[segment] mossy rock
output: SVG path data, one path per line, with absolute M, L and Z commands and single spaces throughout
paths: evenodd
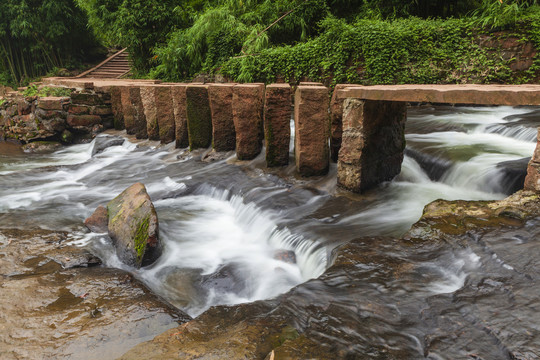
M 138 268 L 152 263 L 161 255 L 162 247 L 159 238 L 159 230 L 157 214 L 145 187 L 142 183 L 136 183 L 127 189 L 114 199 L 107 204 L 108 224 L 108 232 L 115 246 L 119 259 L 126 264 Z

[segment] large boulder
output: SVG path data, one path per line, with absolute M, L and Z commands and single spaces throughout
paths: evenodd
M 162 248 L 159 238 L 159 230 L 157 214 L 145 187 L 142 183 L 136 183 L 125 190 L 118 196 L 107 204 L 108 224 L 108 232 L 115 246 L 119 259 L 127 265 L 138 267 L 150 264 L 156 260 L 161 254 Z

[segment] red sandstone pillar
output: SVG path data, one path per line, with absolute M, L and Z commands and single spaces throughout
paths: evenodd
M 528 165 L 527 171 L 527 175 L 525 179 L 524 189 L 529 190 L 540 191 L 540 129 L 539 127 L 537 138 L 537 144 L 533 155 Z
M 262 120 L 264 89 L 264 84 L 242 84 L 233 86 L 233 118 L 236 134 L 236 151 L 238 160 L 249 160 L 253 159 L 261 152 L 262 146 Z
M 328 140 L 329 142 L 328 88 L 321 86 L 299 86 L 296 91 L 295 96 L 295 148 L 296 168 L 300 175 L 305 176 L 325 175 L 328 171 L 329 165 L 329 153 Z
M 163 144 L 169 143 L 175 140 L 175 121 L 171 89 L 171 85 L 156 85 L 155 90 L 155 103 L 159 132 L 159 138 Z
M 146 86 L 141 86 L 140 91 L 147 127 L 147 135 L 150 140 L 159 140 L 159 129 L 157 117 L 155 86 L 153 85 L 148 85 Z
M 125 129 L 123 113 L 122 102 L 121 87 L 114 86 L 110 88 L 111 96 L 111 107 L 113 115 L 114 121 L 114 128 L 118 130 Z
M 390 180 L 400 172 L 403 159 L 403 152 L 405 145 L 404 131 L 406 116 L 406 103 L 404 102 L 346 99 L 343 106 L 343 134 L 341 148 L 339 152 L 337 185 L 354 192 L 360 192 L 372 188 L 385 181 Z
M 175 84 L 171 89 L 175 127 L 176 148 L 185 148 L 189 146 L 189 139 L 187 121 L 187 107 L 186 92 L 187 84 Z
M 212 126 L 211 113 L 208 95 L 208 85 L 189 84 L 186 89 L 187 117 L 190 150 L 209 147 L 211 145 L 212 137 Z
M 334 89 L 330 104 L 330 143 L 331 159 L 334 163 L 338 161 L 338 155 L 342 140 L 342 133 L 343 131 L 342 126 L 343 104 L 344 99 L 338 98 L 338 91 L 350 85 L 342 84 L 338 84 Z
M 289 161 L 290 128 L 291 112 L 291 89 L 289 84 L 270 84 L 266 89 L 264 111 L 264 129 L 266 148 L 266 161 L 268 167 L 272 167 L 288 165 Z
M 236 135 L 233 117 L 232 105 L 233 97 L 233 90 L 234 84 L 213 84 L 208 88 L 209 94 L 212 122 L 213 136 L 213 146 L 216 151 L 230 151 L 235 149 L 236 143 Z

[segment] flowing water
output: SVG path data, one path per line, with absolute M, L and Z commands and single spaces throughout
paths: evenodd
M 331 251 L 338 245 L 363 236 L 401 236 L 420 217 L 424 206 L 435 199 L 491 200 L 504 198 L 522 185 L 527 162 L 534 150 L 540 110 L 533 108 L 489 107 L 421 107 L 408 109 L 407 148 L 401 174 L 393 181 L 363 195 L 352 195 L 337 189 L 333 164 L 328 176 L 310 180 L 296 178 L 293 166 L 275 170 L 265 170 L 263 155 L 250 162 L 238 162 L 233 155 L 222 161 L 200 161 L 206 153 L 174 149 L 173 144 L 162 146 L 157 143 L 126 138 L 122 145 L 102 146 L 107 142 L 126 133 L 101 134 L 93 143 L 72 146 L 49 154 L 22 154 L 7 144 L 0 145 L 0 228 L 38 228 L 69 232 L 69 241 L 76 246 L 88 248 L 108 265 L 129 271 L 155 293 L 192 316 L 197 316 L 210 307 L 219 304 L 235 304 L 273 298 L 308 280 L 318 278 L 331 264 Z M 99 205 L 103 205 L 135 182 L 144 182 L 155 205 L 160 224 L 160 235 L 165 247 L 163 256 L 151 266 L 137 270 L 120 263 L 106 234 L 89 234 L 81 224 Z M 416 296 L 457 293 L 473 274 L 490 271 L 492 253 L 477 253 L 477 249 L 466 248 L 456 252 L 442 252 L 426 258 L 408 259 L 424 269 L 426 276 L 415 289 Z M 318 301 L 334 296 L 339 299 L 339 290 L 324 285 L 302 295 Z M 295 252 L 296 261 L 285 261 L 278 254 Z M 389 303 L 401 294 L 390 291 L 383 297 Z

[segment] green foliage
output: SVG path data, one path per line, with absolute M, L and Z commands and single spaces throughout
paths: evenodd
M 501 2 L 492 0 L 482 0 L 480 6 L 472 12 L 473 20 L 473 24 L 481 27 L 502 28 L 511 25 L 515 25 L 522 17 L 526 16 L 528 12 L 536 10 L 537 0 L 506 0 Z
M 0 98 L 0 108 L 7 100 L 4 98 Z
M 176 31 L 171 36 L 167 45 L 156 49 L 156 59 L 159 64 L 151 75 L 173 81 L 181 80 L 192 76 L 201 71 L 207 72 L 218 66 L 226 59 L 237 54 L 249 55 L 278 44 L 289 44 L 299 41 L 306 41 L 310 35 L 317 35 L 318 29 L 317 23 L 328 14 L 328 8 L 324 0 L 299 0 L 289 1 L 281 0 L 273 1 L 269 0 L 259 1 L 225 0 L 218 6 L 209 8 L 203 13 L 195 18 L 193 25 L 189 28 Z
M 50 97 L 48 96 L 57 97 L 69 97 L 71 94 L 71 89 L 67 88 L 59 87 L 44 87 L 38 88 L 35 84 L 27 88 L 23 93 L 24 96 L 29 96 Z
M 275 82 L 278 77 L 287 82 L 296 82 L 304 80 L 322 81 L 330 84 L 345 83 L 376 84 L 427 83 L 457 83 L 461 82 L 478 83 L 520 82 L 528 80 L 519 77 L 511 71 L 509 66 L 512 60 L 504 60 L 498 51 L 485 49 L 475 42 L 475 36 L 467 19 L 431 20 L 423 20 L 418 18 L 400 19 L 392 21 L 368 20 L 363 19 L 351 24 L 335 18 L 328 18 L 321 23 L 323 31 L 320 36 L 304 43 L 266 49 L 255 55 L 230 58 L 218 71 L 236 81 Z
M 13 84 L 22 84 L 33 78 L 44 74 L 55 67 L 62 68 L 77 66 L 81 60 L 90 57 L 97 44 L 94 38 L 88 34 L 86 27 L 86 18 L 83 12 L 75 6 L 73 0 L 3 0 L 0 4 L 0 73 L 2 73 L 2 82 Z

